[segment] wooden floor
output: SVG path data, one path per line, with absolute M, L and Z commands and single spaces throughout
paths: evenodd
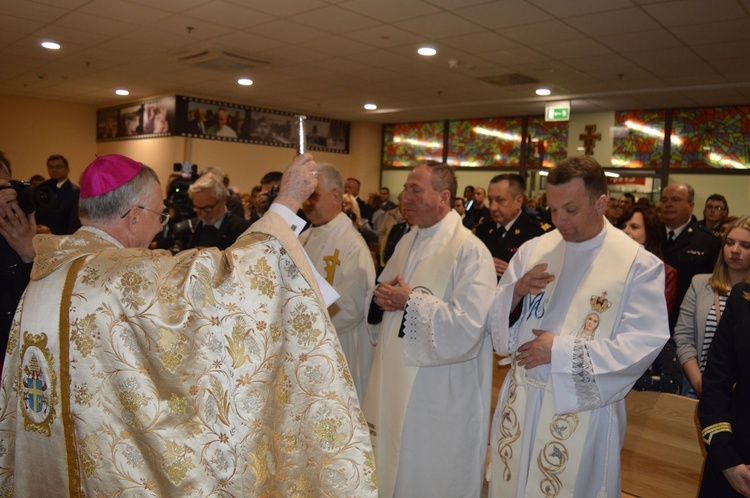
M 697 401 L 675 395 L 645 392 L 631 392 L 626 399 L 628 415 L 628 426 L 622 453 L 622 464 L 623 498 L 661 498 L 668 497 L 691 498 L 697 496 L 705 451 L 702 444 L 696 416 Z M 497 364 L 501 357 L 495 355 L 493 369 L 492 409 L 494 413 L 502 383 L 510 367 Z

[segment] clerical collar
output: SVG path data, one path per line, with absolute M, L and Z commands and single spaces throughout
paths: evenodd
M 665 226 L 664 225 L 665 231 L 668 237 L 670 231 L 673 231 L 675 235 L 674 234 L 674 238 L 677 238 L 685 229 L 690 223 L 690 219 L 688 222 L 675 229 L 671 229 Z
M 584 241 L 578 242 L 566 242 L 568 248 L 575 250 L 589 250 L 601 245 L 604 241 L 607 231 L 611 226 L 613 230 L 615 228 L 605 219 L 603 228 L 599 233 L 590 239 Z
M 417 236 L 424 237 L 432 237 L 437 232 L 439 228 L 445 221 L 453 211 L 451 211 L 439 221 L 429 227 L 421 228 L 423 227 L 418 227 Z M 457 212 L 454 215 L 459 216 Z

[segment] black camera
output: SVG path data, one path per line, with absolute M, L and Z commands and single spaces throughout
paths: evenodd
M 57 185 L 57 180 L 51 179 L 36 186 L 32 186 L 28 182 L 17 180 L 10 180 L 10 186 L 5 186 L 0 188 L 13 188 L 17 194 L 17 200 L 20 207 L 26 214 L 33 212 L 39 209 L 53 210 L 59 208 Z
M 197 165 L 188 163 L 174 163 L 174 171 L 182 173 L 180 177 L 172 181 L 169 185 L 167 196 L 167 206 L 173 210 L 172 222 L 176 222 L 193 217 L 192 203 L 187 192 L 189 188 L 199 176 L 197 173 Z

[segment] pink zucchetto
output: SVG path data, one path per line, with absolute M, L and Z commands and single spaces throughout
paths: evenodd
M 122 186 L 134 178 L 143 168 L 142 163 L 137 162 L 127 157 L 117 154 L 109 154 L 97 157 L 85 170 L 81 176 L 80 183 L 80 198 L 89 198 L 99 196 L 114 190 Z

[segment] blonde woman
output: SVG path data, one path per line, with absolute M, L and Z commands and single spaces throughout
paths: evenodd
M 702 392 L 702 375 L 706 365 L 707 353 L 722 315 L 731 288 L 747 278 L 750 270 L 750 217 L 743 217 L 730 224 L 722 239 L 722 248 L 712 274 L 701 274 L 694 277 L 682 303 L 674 334 L 678 357 L 690 386 L 684 390 L 687 395 L 700 397 Z

